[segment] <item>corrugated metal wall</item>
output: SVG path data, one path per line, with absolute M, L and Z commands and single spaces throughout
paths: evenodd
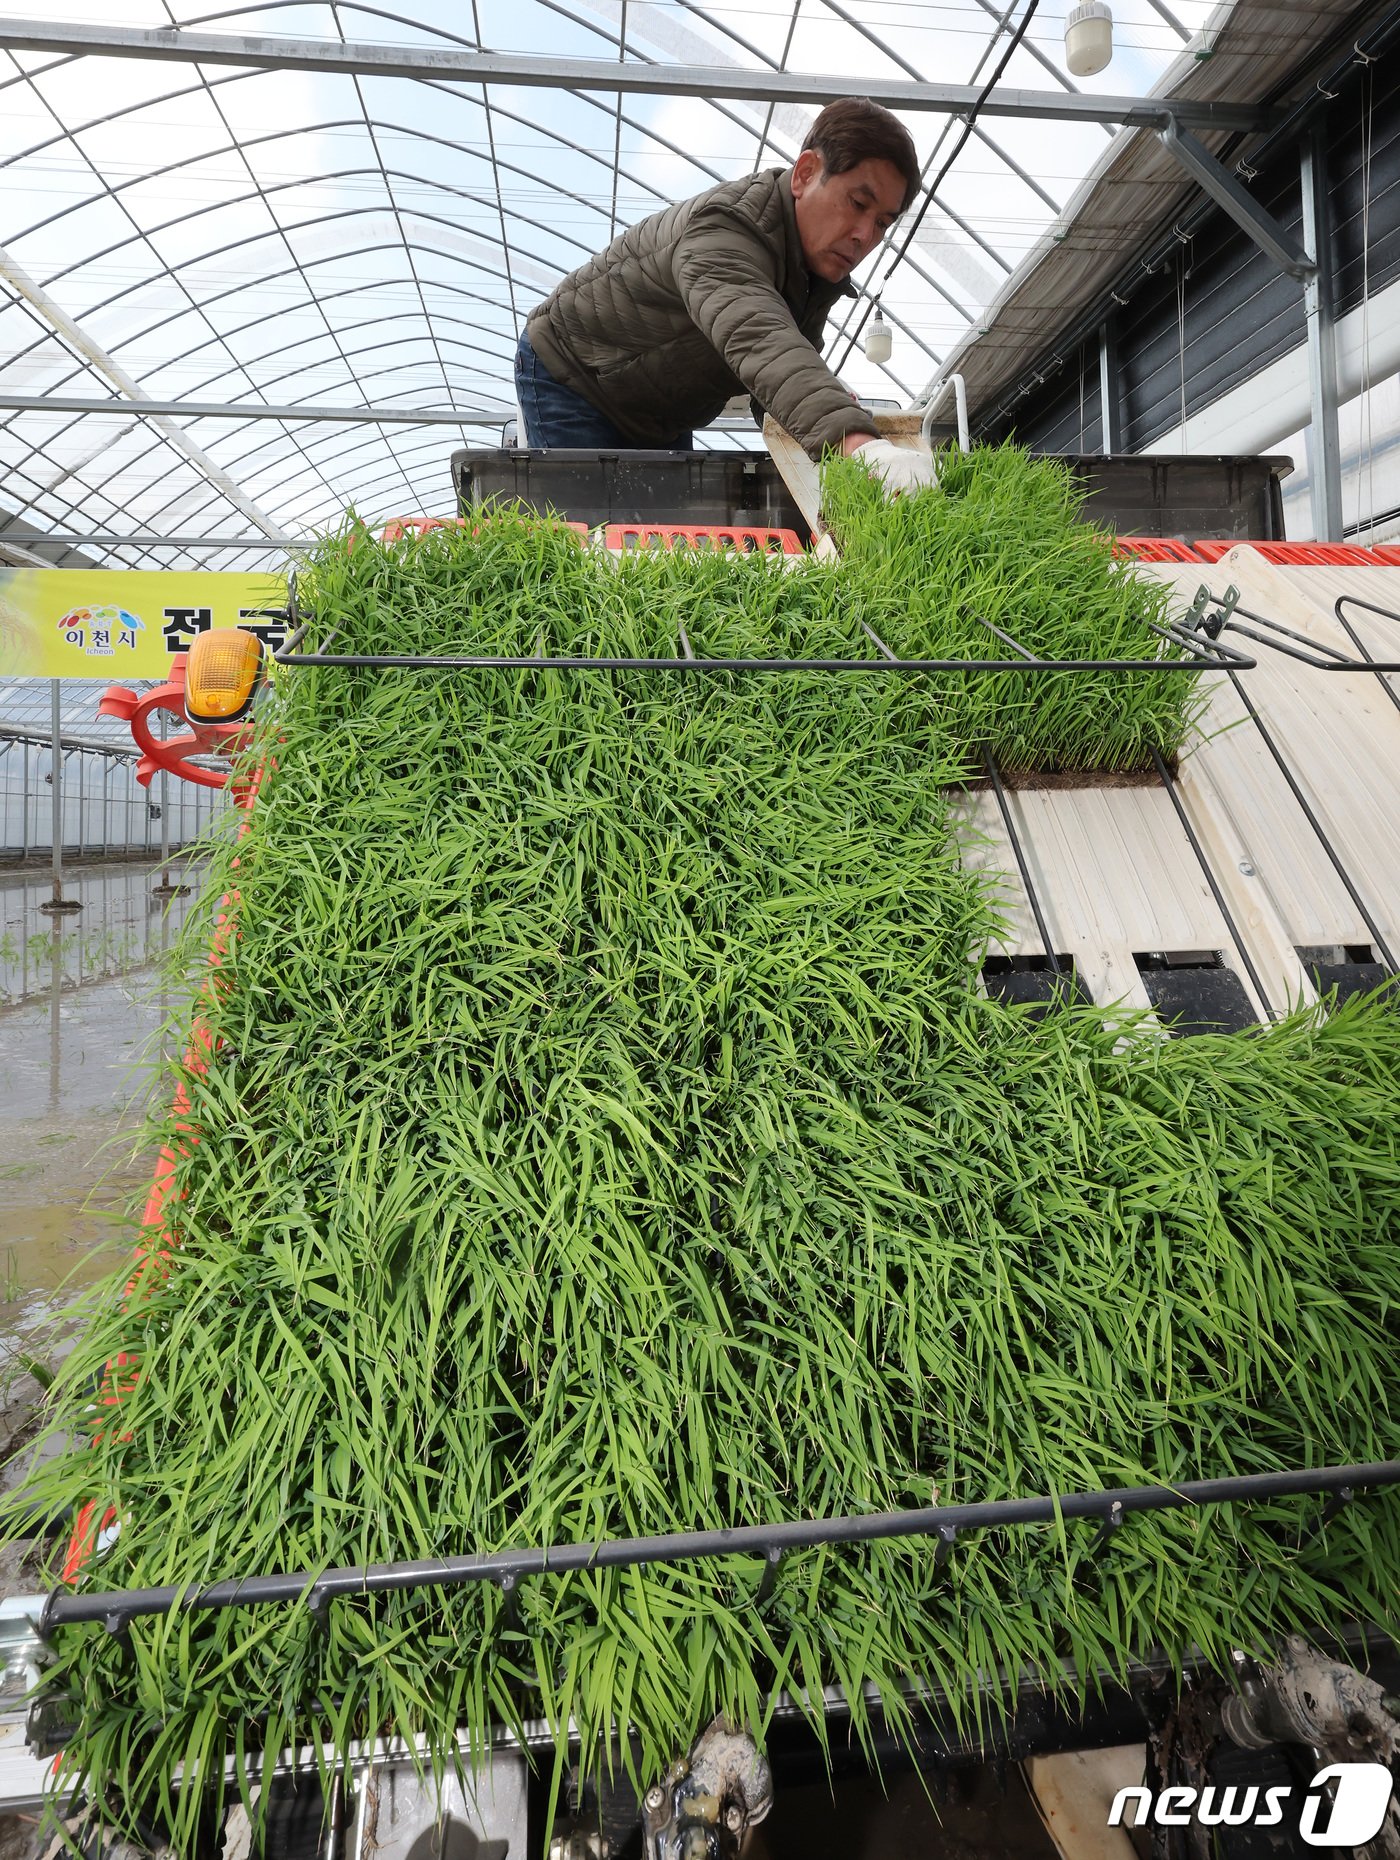
M 1141 451 L 1182 422 L 1184 374 L 1186 416 L 1192 415 L 1305 340 L 1302 286 L 1287 276 L 1224 214 L 1214 209 L 1152 272 L 1126 270 L 1116 288 L 1123 307 L 1106 298 L 1102 309 L 1116 316 L 1123 450 Z M 1337 312 L 1342 315 L 1400 275 L 1400 49 L 1391 47 L 1366 67 L 1357 65 L 1322 112 L 1327 178 L 1333 213 Z M 1038 451 L 1059 452 L 1101 451 L 1098 345 L 1092 338 L 1065 357 L 1050 352 L 1035 365 L 1046 381 L 1021 403 L 1012 421 L 993 417 L 976 429 L 990 439 L 1014 435 Z M 1297 236 L 1302 237 L 1298 148 L 1290 145 L 1274 152 L 1248 185 L 1256 200 Z M 1363 186 L 1365 146 L 1369 134 L 1371 166 L 1368 207 Z M 1150 246 L 1172 231 L 1165 225 Z

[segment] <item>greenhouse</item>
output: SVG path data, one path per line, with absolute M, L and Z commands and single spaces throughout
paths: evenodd
M 1400 5 L 1304 8 L 1243 0 L 840 0 L 473 0 L 468 9 L 281 0 L 229 9 L 48 0 L 0 22 L 0 1227 L 5 1447 L 0 1512 L 0 1860 L 810 1860 L 1238 1860 L 1330 1850 L 1400 1860 L 1400 813 Z

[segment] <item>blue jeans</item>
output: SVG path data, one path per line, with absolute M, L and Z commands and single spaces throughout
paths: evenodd
M 522 329 L 515 358 L 515 385 L 524 425 L 525 441 L 530 448 L 640 449 L 582 395 L 558 382 L 543 366 Z M 690 451 L 695 449 L 692 433 L 682 433 L 659 449 Z

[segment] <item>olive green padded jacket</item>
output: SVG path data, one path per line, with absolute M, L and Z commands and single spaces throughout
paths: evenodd
M 870 421 L 823 362 L 817 348 L 829 310 L 839 297 L 855 295 L 849 284 L 832 284 L 808 274 L 801 248 L 788 168 L 773 168 L 721 185 L 663 210 L 625 231 L 602 252 L 567 276 L 528 318 L 528 338 L 540 362 L 556 380 L 585 397 L 639 446 L 660 446 L 715 417 L 730 397 L 746 391 L 816 457 L 850 433 L 870 430 Z

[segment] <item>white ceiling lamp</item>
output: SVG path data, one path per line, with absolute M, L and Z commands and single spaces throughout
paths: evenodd
M 864 351 L 867 361 L 878 364 L 888 363 L 892 354 L 892 335 L 877 301 L 872 319 L 867 325 L 864 341 Z
M 1078 77 L 1092 76 L 1102 71 L 1110 62 L 1113 54 L 1112 12 L 1104 0 L 1083 0 L 1082 4 L 1073 7 L 1067 15 L 1065 25 L 1065 49 L 1067 66 L 1071 75 Z

